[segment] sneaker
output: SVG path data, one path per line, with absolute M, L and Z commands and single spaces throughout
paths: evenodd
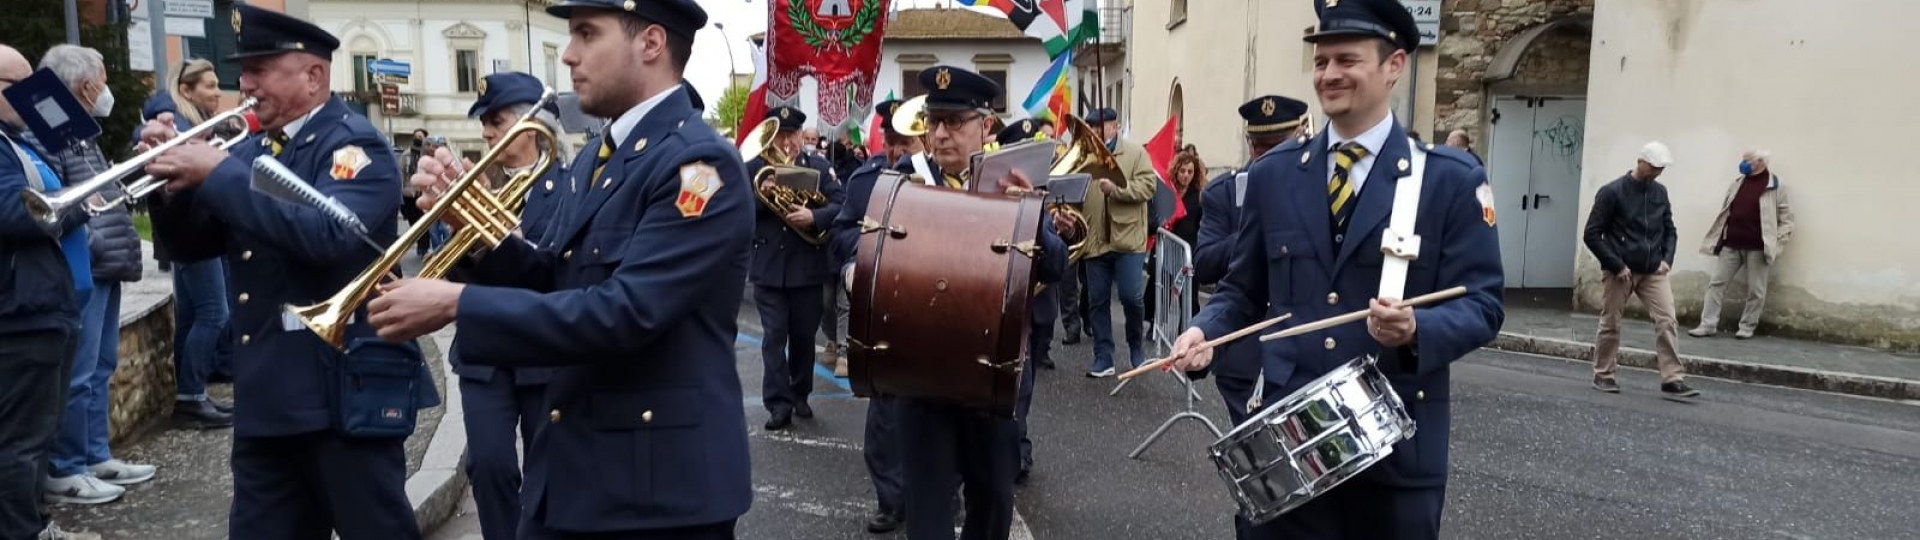
M 1668 382 L 1661 385 L 1661 391 L 1665 397 L 1674 398 L 1692 398 L 1700 395 L 1699 391 L 1690 387 L 1683 381 Z
M 107 483 L 88 474 L 79 474 L 71 476 L 48 479 L 43 485 L 43 499 L 50 504 L 73 504 L 92 505 L 108 503 L 118 499 L 125 493 L 125 488 Z
M 834 376 L 840 378 L 845 378 L 849 376 L 849 361 L 846 357 L 842 356 L 837 359 L 834 365 Z
M 101 540 L 102 538 L 100 534 L 87 532 L 73 532 L 62 530 L 57 524 L 50 521 L 45 528 L 37 535 L 37 540 Z
M 1592 383 L 1593 389 L 1606 393 L 1612 393 L 1616 394 L 1620 392 L 1620 388 L 1617 382 L 1613 379 L 1595 375 Z
M 89 473 L 103 482 L 119 486 L 133 485 L 151 480 L 155 476 L 156 468 L 151 465 L 127 463 L 117 459 L 112 459 L 89 467 Z
M 1702 326 L 1704 327 L 1697 327 L 1688 331 L 1688 335 L 1697 338 L 1706 338 L 1711 337 L 1717 334 L 1717 329 Z
M 1104 369 L 1090 371 L 1085 375 L 1090 378 L 1105 378 L 1114 376 L 1116 372 L 1115 368 L 1109 367 Z
M 1740 330 L 1736 332 L 1735 337 L 1736 339 L 1743 340 L 1752 339 L 1755 335 L 1752 330 Z

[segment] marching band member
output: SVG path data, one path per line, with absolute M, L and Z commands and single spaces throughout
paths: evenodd
M 1008 538 L 1013 514 L 1013 481 L 1017 471 L 1017 427 L 1015 422 L 955 404 L 912 398 L 899 398 L 900 440 L 909 459 L 904 463 L 909 538 L 914 540 L 953 539 L 952 504 L 956 481 L 960 482 L 966 507 L 962 538 Z M 927 90 L 927 139 L 931 154 L 926 172 L 934 184 L 951 189 L 966 189 L 964 177 L 970 158 L 988 139 L 986 126 L 992 100 L 1002 91 L 998 85 L 985 77 L 957 67 L 936 66 L 920 72 L 918 78 Z M 1043 251 L 1033 265 L 1036 283 L 1056 283 L 1064 271 L 1067 249 L 1054 228 L 1066 224 L 1044 219 L 1038 241 Z M 853 254 L 857 248 L 859 220 L 865 216 L 873 181 L 853 182 L 840 218 L 839 252 Z M 1015 177 L 1000 180 L 1005 184 L 1031 188 L 1030 179 Z M 904 160 L 897 167 L 905 173 L 918 168 Z M 850 275 L 854 269 L 850 263 L 842 268 L 843 275 Z
M 1292 312 L 1288 325 L 1298 325 L 1357 310 L 1369 310 L 1365 326 L 1343 325 L 1265 344 L 1262 366 L 1269 395 L 1283 396 L 1356 357 L 1373 354 L 1418 427 L 1417 434 L 1395 446 L 1392 456 L 1357 477 L 1248 533 L 1251 538 L 1437 539 L 1444 498 L 1450 409 L 1448 365 L 1493 339 L 1502 322 L 1502 273 L 1490 190 L 1483 170 L 1461 151 L 1412 142 L 1390 112 L 1390 96 L 1420 36 L 1407 9 L 1392 0 L 1321 0 L 1319 31 L 1305 38 L 1315 45 L 1315 89 L 1331 126 L 1310 141 L 1285 143 L 1252 164 L 1229 269 L 1216 294 L 1174 346 L 1175 366 L 1191 370 L 1208 366 L 1214 352 L 1195 346 L 1264 318 Z M 1399 298 L 1379 297 L 1383 271 L 1383 237 L 1398 187 L 1411 186 L 1409 160 L 1424 159 L 1414 152 L 1426 153 L 1413 231 L 1419 237 L 1417 257 L 1406 273 L 1406 298 L 1458 285 L 1468 288 L 1465 296 L 1418 309 L 1402 305 Z
M 1209 183 L 1202 194 L 1202 221 L 1194 251 L 1194 279 L 1197 284 L 1215 284 L 1225 277 L 1231 260 L 1248 178 L 1245 169 L 1223 173 Z M 1253 99 L 1239 107 L 1239 113 L 1245 121 L 1245 136 L 1251 158 L 1249 167 L 1274 147 L 1305 132 L 1307 104 L 1287 97 L 1270 95 Z M 1260 407 L 1259 403 L 1250 403 L 1255 383 L 1260 380 L 1261 348 L 1257 341 L 1241 340 L 1224 345 L 1209 367 L 1233 425 L 1239 425 L 1249 417 L 1249 407 Z M 1244 535 L 1250 525 L 1244 517 L 1235 515 L 1235 530 Z
M 331 531 L 344 540 L 421 538 L 405 489 L 404 434 L 369 435 L 343 423 L 357 404 L 328 398 L 344 384 L 344 365 L 370 361 L 420 361 L 415 345 L 381 343 L 362 315 L 346 325 L 347 352 L 336 350 L 281 308 L 324 300 L 350 281 L 377 256 L 354 230 L 309 207 L 292 205 L 252 192 L 250 163 L 258 156 L 272 156 L 321 193 L 338 201 L 360 219 L 374 243 L 395 240 L 401 191 L 400 171 L 386 137 L 329 91 L 332 54 L 339 40 L 313 24 L 281 13 L 240 4 L 233 13 L 243 93 L 260 101 L 254 110 L 264 132 L 226 151 L 205 143 L 184 144 L 153 160 L 146 171 L 168 180 L 168 195 L 155 209 L 155 220 L 171 219 L 181 223 L 171 257 L 181 261 L 203 260 L 225 253 L 231 263 L 236 412 L 231 461 L 234 489 L 229 531 L 233 538 L 326 538 Z M 141 137 L 155 145 L 177 134 L 171 113 L 150 120 Z M 438 398 L 422 364 L 412 381 L 422 394 L 412 402 L 423 407 L 437 404 Z M 412 413 L 407 411 L 398 430 L 411 433 Z
M 898 428 L 898 400 L 885 396 L 875 396 L 868 399 L 863 449 L 864 460 L 875 489 L 877 507 L 867 523 L 867 531 L 878 534 L 894 531 L 905 521 L 901 445 Z M 893 129 L 892 116 L 902 101 L 890 100 L 875 105 L 875 114 L 880 117 L 885 146 L 884 153 L 872 157 L 848 177 L 845 187 L 846 202 L 832 224 L 830 245 L 836 268 L 850 268 L 854 264 L 861 220 L 876 180 L 880 173 L 910 156 L 926 152 L 921 137 L 904 135 Z M 851 274 L 842 271 L 843 278 Z
M 790 425 L 793 417 L 811 419 L 814 413 L 807 401 L 813 387 L 815 354 L 814 344 L 824 310 L 822 288 L 828 277 L 827 247 L 806 242 L 787 223 L 810 228 L 824 228 L 839 212 L 839 203 L 831 202 L 817 210 L 795 205 L 780 215 L 762 205 L 757 205 L 749 280 L 754 286 L 752 295 L 762 322 L 763 404 L 770 414 L 763 428 L 777 431 Z M 793 165 L 813 169 L 819 173 L 819 189 L 831 201 L 839 201 L 840 189 L 826 161 L 803 146 L 800 131 L 808 118 L 803 111 L 783 106 L 768 110 L 768 117 L 778 119 L 779 127 L 773 144 L 793 160 Z M 764 155 L 747 162 L 746 170 L 756 175 L 768 165 Z M 768 175 L 762 185 L 771 185 L 773 177 Z
M 465 468 L 472 486 L 483 538 L 487 540 L 511 540 L 516 536 L 520 515 L 521 460 L 517 456 L 515 433 L 518 429 L 520 447 L 528 449 L 543 417 L 546 386 L 555 371 L 550 368 L 517 368 L 467 364 L 457 353 L 448 355 L 458 377 L 468 438 L 468 459 Z M 480 84 L 481 95 L 469 109 L 469 117 L 481 121 L 482 135 L 489 147 L 497 146 L 518 120 L 539 102 L 547 86 L 527 73 L 504 72 L 487 75 Z M 549 157 L 555 162 L 528 191 L 518 227 L 523 238 L 538 240 L 551 220 L 555 201 L 569 193 L 568 174 L 560 162 L 572 154 L 561 137 L 559 155 Z M 541 151 L 535 136 L 521 136 L 500 149 L 497 164 L 486 172 L 490 189 L 497 189 L 510 177 L 535 165 Z M 558 137 L 564 133 L 557 119 L 557 107 L 550 103 L 533 117 Z M 429 162 L 427 168 L 436 168 L 437 162 Z
M 1049 354 L 1055 324 L 1060 315 L 1060 304 L 1056 287 L 1045 287 L 1031 299 L 1030 331 L 1027 342 L 1028 364 L 1021 374 L 1022 380 L 1017 398 L 1015 418 L 1018 436 L 1019 460 L 1014 482 L 1018 485 L 1024 485 L 1033 467 L 1032 442 L 1028 434 L 1029 416 L 1037 372 L 1042 366 L 1052 366 Z M 1045 123 L 1032 119 L 1023 119 L 1008 126 L 997 134 L 996 142 L 1003 146 L 1044 137 Z M 1071 227 L 1058 227 L 1055 231 L 1062 236 L 1063 243 L 1068 244 L 1083 233 L 1075 222 Z
M 566 0 L 547 10 L 569 20 L 571 40 L 563 56 L 586 114 L 614 119 L 596 144 L 580 153 L 570 170 L 577 192 L 565 194 L 539 245 L 512 239 L 466 263 L 470 284 L 414 279 L 388 285 L 370 307 L 373 323 L 387 340 L 411 339 L 457 321 L 462 334 L 455 348 L 464 361 L 477 365 L 560 367 L 547 386 L 545 419 L 528 453 L 520 539 L 732 539 L 735 523 L 752 501 L 743 398 L 734 358 L 735 315 L 746 277 L 756 201 L 734 147 L 701 121 L 702 101 L 683 79 L 696 31 L 707 23 L 707 13 L 693 0 L 626 1 Z

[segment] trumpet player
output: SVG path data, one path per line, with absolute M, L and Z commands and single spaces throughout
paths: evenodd
M 863 457 L 875 490 L 877 505 L 866 525 L 869 532 L 879 534 L 894 531 L 905 522 L 903 463 L 899 433 L 898 399 L 877 395 L 868 399 L 864 432 Z M 885 148 L 882 154 L 874 156 L 848 176 L 845 187 L 846 200 L 858 200 L 851 204 L 843 204 L 831 227 L 831 253 L 836 269 L 850 268 L 855 262 L 854 257 L 865 205 L 880 174 L 898 164 L 905 168 L 907 156 L 925 153 L 925 147 L 920 137 L 903 134 L 893 128 L 892 117 L 903 101 L 889 100 L 876 105 L 874 110 L 880 121 Z M 847 271 L 837 270 L 841 274 L 844 290 Z
M 829 273 L 826 245 L 806 242 L 796 230 L 823 231 L 840 210 L 840 189 L 826 161 L 806 148 L 801 131 L 808 116 L 795 108 L 782 106 L 770 109 L 767 117 L 777 119 L 779 127 L 772 146 L 795 166 L 812 169 L 818 173 L 818 185 L 828 204 L 813 209 L 797 203 L 777 210 L 762 204 L 756 214 L 749 280 L 753 285 L 753 298 L 762 323 L 763 404 L 770 414 L 764 426 L 767 431 L 785 429 L 795 417 L 810 419 L 814 414 L 807 401 L 813 385 L 815 356 L 814 345 L 824 311 L 824 295 L 820 293 Z M 762 192 L 774 187 L 774 175 L 763 170 L 773 165 L 764 154 L 746 163 L 746 169 L 759 179 Z
M 1305 143 L 1295 139 L 1269 151 L 1251 167 L 1230 264 L 1217 292 L 1171 348 L 1176 367 L 1193 370 L 1206 367 L 1216 352 L 1198 345 L 1263 318 L 1291 312 L 1290 327 L 1356 311 L 1368 313 L 1364 324 L 1341 325 L 1261 345 L 1264 383 L 1280 390 L 1279 399 L 1357 357 L 1373 355 L 1418 428 L 1414 436 L 1396 445 L 1389 458 L 1292 511 L 1245 532 L 1243 539 L 1438 539 L 1447 477 L 1450 364 L 1493 339 L 1503 321 L 1501 260 L 1491 194 L 1484 171 L 1465 152 L 1413 141 L 1390 111 L 1390 98 L 1419 41 L 1419 29 L 1407 8 L 1392 0 L 1317 0 L 1318 32 L 1304 37 L 1314 48 L 1314 87 L 1330 127 Z M 1454 286 L 1468 289 L 1464 296 L 1417 309 L 1400 300 Z
M 468 438 L 467 475 L 471 481 L 483 538 L 487 540 L 510 540 L 515 537 L 520 517 L 521 460 L 517 457 L 515 433 L 517 429 L 521 448 L 533 448 L 532 439 L 543 417 L 544 394 L 555 369 L 536 367 L 497 367 L 463 362 L 455 346 L 448 358 L 458 376 Z M 491 148 L 503 144 L 502 137 L 530 109 L 538 105 L 547 86 L 529 74 L 504 71 L 486 76 L 479 85 L 481 93 L 468 114 L 482 124 L 482 136 Z M 519 231 L 522 238 L 539 241 L 552 221 L 555 202 L 571 193 L 567 170 L 555 164 L 529 189 L 521 214 Z M 540 155 L 535 137 L 517 137 L 500 148 L 497 161 L 487 172 L 490 189 L 498 189 L 508 178 L 534 167 Z M 444 154 L 421 160 L 418 176 L 425 175 L 427 184 L 452 170 L 441 166 L 455 158 L 443 150 Z M 557 108 L 549 103 L 532 117 L 556 134 L 563 132 L 557 119 Z M 559 152 L 570 155 L 562 138 Z
M 308 207 L 292 205 L 252 192 L 249 165 L 258 155 L 274 157 L 324 196 L 332 197 L 358 217 L 373 242 L 392 242 L 396 237 L 402 178 L 385 136 L 330 92 L 331 56 L 339 40 L 313 24 L 276 12 L 239 4 L 230 23 L 236 32 L 241 91 L 258 102 L 254 110 L 264 131 L 226 151 L 200 141 L 181 145 L 155 158 L 146 171 L 169 182 L 155 217 L 182 223 L 175 259 L 189 262 L 226 254 L 231 264 L 236 414 L 231 459 L 234 487 L 229 529 L 233 538 L 326 538 L 330 530 L 344 540 L 421 538 L 405 490 L 404 436 L 368 436 L 345 421 L 371 402 L 401 401 L 420 408 L 438 403 L 415 346 L 380 342 L 362 312 L 345 329 L 349 344 L 343 353 L 328 344 L 281 307 L 322 301 L 349 282 L 378 255 L 353 228 Z M 387 387 L 418 388 L 356 395 L 374 400 L 328 398 L 345 384 L 345 367 L 373 361 L 419 365 Z M 142 129 L 142 140 L 156 145 L 177 135 L 171 114 L 161 114 Z M 386 419 L 387 409 L 367 414 Z
M 49 452 L 50 474 L 43 487 L 47 500 L 69 504 L 100 504 L 116 500 L 127 491 L 123 486 L 149 481 L 156 475 L 153 465 L 127 463 L 112 457 L 108 434 L 109 381 L 118 363 L 120 284 L 141 279 L 141 244 L 128 209 L 122 203 L 100 211 L 88 224 L 92 286 L 90 295 L 83 298 L 79 346 L 71 371 L 61 430 Z M 55 45 L 42 56 L 41 67 L 54 73 L 94 118 L 106 118 L 114 105 L 101 54 L 94 49 L 70 45 Z M 75 142 L 59 153 L 52 153 L 30 132 L 22 132 L 21 137 L 41 151 L 56 174 L 64 179 L 88 179 L 106 170 L 109 164 L 96 138 Z M 114 186 L 97 194 L 106 199 L 117 199 L 122 193 Z

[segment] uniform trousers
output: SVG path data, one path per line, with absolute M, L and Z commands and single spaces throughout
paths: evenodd
M 960 536 L 961 540 L 1005 540 L 1010 534 L 1014 500 L 1013 478 L 1017 467 L 1015 422 L 961 406 L 904 397 L 900 401 L 901 438 L 908 457 L 904 467 L 907 489 L 908 539 L 913 540 L 953 540 L 952 500 L 958 480 L 965 504 L 965 522 Z
M 336 531 L 341 540 L 385 540 L 422 538 L 405 491 L 406 461 L 403 438 L 348 438 L 328 430 L 277 437 L 234 437 L 230 465 L 235 485 L 229 527 L 231 540 L 326 540 Z
M 770 413 L 790 412 L 810 395 L 813 384 L 813 373 L 815 337 L 821 322 L 823 297 L 817 284 L 799 287 L 779 287 L 755 286 L 753 297 L 761 318 L 764 335 L 762 339 L 763 379 L 763 404 Z

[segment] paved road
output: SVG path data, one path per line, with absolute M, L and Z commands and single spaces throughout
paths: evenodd
M 1689 539 L 1818 538 L 1822 540 L 1920 538 L 1920 412 L 1920 406 L 1708 380 L 1694 382 L 1706 395 L 1691 405 L 1658 399 L 1655 374 L 1630 370 L 1620 376 L 1627 393 L 1607 396 L 1587 389 L 1588 368 L 1565 361 L 1486 351 L 1455 364 L 1452 469 L 1444 536 L 1455 539 Z M 1019 496 L 1015 538 L 1066 539 L 1191 539 L 1231 537 L 1230 506 L 1223 484 L 1201 453 L 1213 437 L 1195 422 L 1179 425 L 1137 461 L 1125 454 L 1183 404 L 1174 379 L 1154 376 L 1109 397 L 1112 380 L 1087 380 L 1078 372 L 1091 349 L 1084 343 L 1055 351 L 1062 370 L 1041 372 L 1034 421 L 1038 470 Z M 740 537 L 759 539 L 870 539 L 861 524 L 873 501 L 859 453 L 864 405 L 826 377 L 816 380 L 816 418 L 781 433 L 760 432 L 766 412 L 750 397 L 746 413 L 754 458 L 755 507 L 740 523 Z M 739 369 L 749 396 L 757 394 L 760 377 L 757 318 L 749 307 L 742 309 Z M 443 540 L 479 539 L 471 514 L 459 517 L 432 537 Z M 1217 395 L 1206 381 L 1200 411 L 1224 423 Z

